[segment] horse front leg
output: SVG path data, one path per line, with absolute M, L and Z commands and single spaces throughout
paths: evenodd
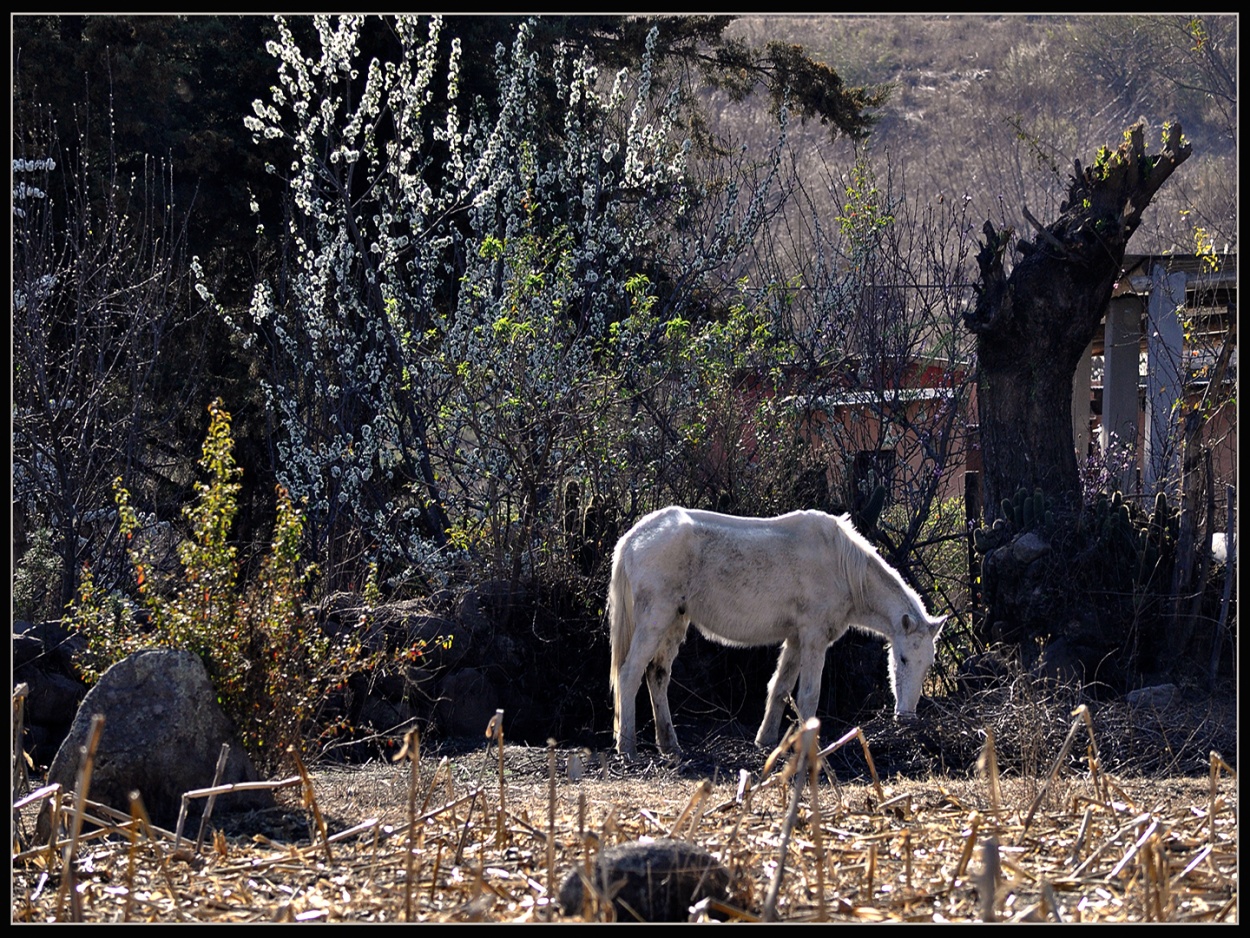
M 783 643 L 776 669 L 768 685 L 768 695 L 764 717 L 754 742 L 760 748 L 772 748 L 778 741 L 780 725 L 785 707 L 785 699 L 793 689 L 799 672 L 799 645 L 797 639 L 788 639 Z
M 798 690 L 796 705 L 801 723 L 816 715 L 825 656 L 825 645 L 812 645 L 805 648 L 800 656 Z

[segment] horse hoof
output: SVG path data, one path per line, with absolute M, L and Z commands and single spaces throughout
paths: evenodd
M 899 723 L 913 723 L 916 721 L 917 717 L 915 712 L 901 712 L 895 714 L 895 721 Z

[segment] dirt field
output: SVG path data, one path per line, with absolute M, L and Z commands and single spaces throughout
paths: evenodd
M 878 721 L 834 732 L 850 741 L 819 758 L 816 789 L 805 767 L 795 785 L 800 741 L 771 762 L 745 739 L 693 733 L 684 762 L 509 745 L 480 739 L 421 753 L 417 762 L 312 767 L 306 782 L 279 791 L 280 809 L 212 820 L 197 851 L 192 830 L 176 845 L 168 832 L 148 830 L 133 838 L 121 820 L 52 851 L 30 843 L 32 803 L 23 807 L 15 838 L 12 918 L 17 921 L 380 922 L 503 922 L 629 918 L 592 890 L 582 909 L 564 912 L 553 899 L 560 882 L 612 845 L 671 836 L 705 848 L 729 870 L 728 895 L 693 907 L 692 920 L 867 921 L 1237 922 L 1238 900 L 1235 705 L 1199 704 L 1168 719 L 1105 708 L 1073 714 L 1064 701 L 1032 700 L 1036 713 L 1016 707 L 1016 720 L 981 718 L 979 730 L 935 709 L 915 728 Z

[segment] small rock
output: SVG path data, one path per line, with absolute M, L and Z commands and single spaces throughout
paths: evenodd
M 597 856 L 591 870 L 591 884 L 600 897 L 611 898 L 618 922 L 649 921 L 688 921 L 690 907 L 704 898 L 725 899 L 730 878 L 728 870 L 703 848 L 679 840 L 660 839 L 620 845 L 604 851 Z M 582 914 L 585 896 L 582 870 L 574 869 L 567 874 L 560 888 L 558 897 L 561 908 L 566 916 Z
M 1134 708 L 1141 708 L 1146 707 L 1158 710 L 1165 709 L 1173 703 L 1178 695 L 1178 690 L 1175 684 L 1168 683 L 1138 689 L 1128 693 L 1125 698 L 1127 703 Z
M 1034 532 L 1030 531 L 1019 536 L 1013 543 L 1011 548 L 1014 559 L 1026 566 L 1051 551 L 1051 545 Z

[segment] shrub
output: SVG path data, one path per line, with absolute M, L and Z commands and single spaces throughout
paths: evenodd
M 235 466 L 229 414 L 215 401 L 209 408 L 211 420 L 200 463 L 209 480 L 196 484 L 196 502 L 183 509 L 192 535 L 178 547 L 181 572 L 169 585 L 156 582 L 155 568 L 143 547 L 128 548 L 141 612 L 127 598 L 103 593 L 85 568 L 78 600 L 71 606 L 70 621 L 87 640 L 79 663 L 88 682 L 94 682 L 111 664 L 142 648 L 161 647 L 191 650 L 202 658 L 224 711 L 235 721 L 242 743 L 262 771 L 280 771 L 288 767 L 287 747 L 316 752 L 318 743 L 346 726 L 342 718 L 327 723 L 323 718 L 334 692 L 344 686 L 348 675 L 378 663 L 353 637 L 332 640 L 321 632 L 303 603 L 308 579 L 314 570 L 301 561 L 302 513 L 285 490 L 278 488 L 277 519 L 271 544 L 256 577 L 240 591 L 237 550 L 228 537 L 237 509 L 240 470 Z M 119 479 L 114 490 L 122 531 L 129 545 L 135 545 L 139 519 Z

